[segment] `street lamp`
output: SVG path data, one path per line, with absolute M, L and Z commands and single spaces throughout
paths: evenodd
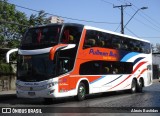
M 123 28 L 123 30 L 126 26 L 137 13 L 138 11 L 148 9 L 148 7 L 143 7 L 139 9 L 134 13 L 134 14 L 128 21 Z

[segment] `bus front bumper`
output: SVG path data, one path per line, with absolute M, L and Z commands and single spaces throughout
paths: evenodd
M 55 96 L 55 92 L 54 94 L 55 90 L 56 89 L 49 89 L 38 91 L 25 91 L 19 90 L 17 89 L 16 93 L 17 97 L 22 98 L 54 98 Z

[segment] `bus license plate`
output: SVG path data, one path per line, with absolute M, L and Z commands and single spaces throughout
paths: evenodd
M 35 92 L 28 92 L 28 95 L 31 96 L 35 96 Z

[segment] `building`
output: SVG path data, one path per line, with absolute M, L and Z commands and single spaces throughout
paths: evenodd
M 49 23 L 64 23 L 64 21 L 61 17 L 55 16 L 51 16 L 53 17 L 49 17 Z
M 152 57 L 153 56 L 152 58 L 153 62 L 153 78 L 156 79 L 160 78 L 160 53 L 153 53 Z

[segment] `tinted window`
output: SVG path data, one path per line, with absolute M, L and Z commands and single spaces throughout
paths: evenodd
M 49 27 L 45 27 L 33 28 L 29 29 L 26 33 L 22 41 L 22 45 L 29 44 L 40 44 L 49 43 L 53 43 L 58 42 L 59 34 L 60 34 L 61 26 L 47 26 Z
M 83 49 L 89 48 L 92 47 L 97 47 L 110 48 L 115 49 L 128 51 L 133 52 L 145 53 L 149 53 L 151 52 L 150 49 L 150 44 L 146 42 L 144 42 L 137 40 L 132 39 L 111 34 L 103 32 L 91 30 L 87 30 L 87 31 L 84 43 Z
M 121 37 L 114 35 L 112 35 L 112 48 L 117 49 L 121 49 L 122 44 L 121 41 Z
M 111 74 L 131 74 L 133 69 L 133 63 L 128 62 L 124 62 L 110 61 L 91 61 L 81 64 L 80 69 L 80 74 L 83 75 L 96 75 Z
M 99 61 L 91 61 L 89 62 L 88 62 L 81 64 L 80 69 L 80 74 L 83 75 L 99 75 L 100 73 L 101 66 L 101 62 Z
M 56 68 L 55 68 L 56 66 L 54 62 L 50 60 L 49 59 L 49 55 L 48 53 L 46 54 L 37 55 L 27 56 L 21 56 L 21 54 L 18 58 L 18 75 L 17 75 L 19 80 L 26 81 L 40 81 L 52 78 L 55 76 Z
M 84 28 L 77 26 L 65 26 L 63 30 L 62 35 L 60 41 L 61 43 L 68 44 L 79 44 L 79 41 L 81 36 L 82 30 Z

